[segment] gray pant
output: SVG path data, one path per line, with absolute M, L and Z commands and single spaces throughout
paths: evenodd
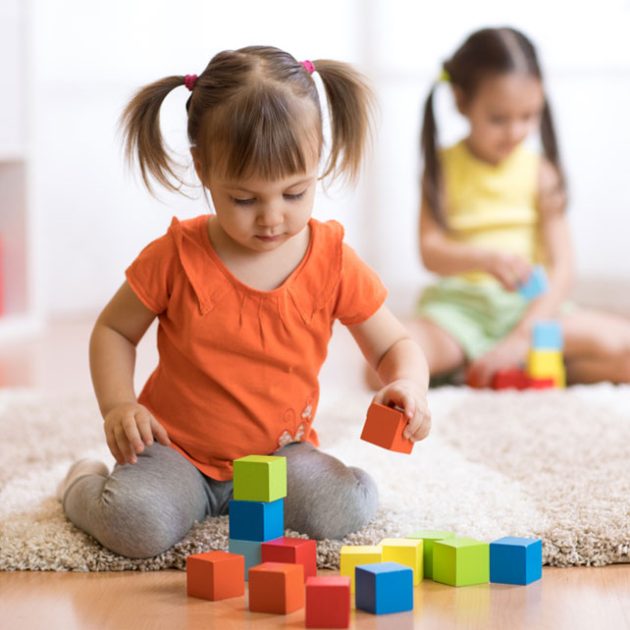
M 117 465 L 108 477 L 93 474 L 78 478 L 66 491 L 63 501 L 65 514 L 76 526 L 93 536 L 104 546 L 117 553 L 134 558 L 152 557 L 166 550 L 183 538 L 195 521 L 201 521 L 207 517 L 227 514 L 232 492 L 232 481 L 221 482 L 208 478 L 175 450 L 155 443 L 138 456 L 138 462 L 133 465 Z M 378 495 L 375 483 L 363 470 L 346 466 L 337 459 L 318 450 L 309 443 L 295 443 L 282 448 L 276 454 L 287 458 L 287 496 L 285 500 L 285 526 L 316 539 L 337 539 L 361 528 L 374 517 L 378 503 Z

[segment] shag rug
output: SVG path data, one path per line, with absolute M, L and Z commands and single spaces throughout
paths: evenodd
M 460 388 L 443 388 L 429 392 L 434 424 L 430 438 L 416 445 L 411 456 L 393 453 L 361 441 L 359 437 L 370 394 L 360 391 L 329 394 L 321 403 L 316 424 L 324 449 L 351 465 L 362 466 L 374 476 L 380 488 L 381 508 L 373 523 L 342 541 L 325 540 L 318 543 L 318 566 L 337 568 L 341 544 L 376 544 L 384 537 L 402 536 L 416 529 L 447 530 L 488 541 L 507 535 L 542 537 L 544 562 L 554 566 L 597 565 L 630 561 L 630 388 L 602 385 L 541 392 L 483 392 Z M 110 464 L 114 463 L 104 444 L 96 403 L 89 398 L 60 399 L 25 390 L 0 390 L 0 570 L 110 571 L 184 568 L 187 554 L 228 547 L 228 517 L 211 518 L 194 526 L 185 539 L 158 557 L 135 561 L 109 552 L 66 520 L 53 492 L 72 461 L 80 457 L 100 457 Z

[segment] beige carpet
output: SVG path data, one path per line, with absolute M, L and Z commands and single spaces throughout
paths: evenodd
M 382 507 L 375 522 L 343 541 L 321 541 L 317 547 L 320 567 L 336 567 L 340 545 L 376 543 L 385 536 L 399 536 L 419 528 L 452 530 L 460 534 L 490 540 L 506 535 L 543 537 L 544 563 L 559 566 L 604 564 L 630 561 L 630 388 L 602 385 L 557 392 L 495 393 L 446 388 L 430 392 L 435 427 L 429 439 L 416 446 L 411 456 L 391 453 L 358 440 L 369 397 L 365 392 L 330 394 L 322 401 L 317 423 L 324 448 L 347 462 L 370 470 L 380 486 Z M 77 457 L 98 456 L 112 462 L 103 443 L 98 412 L 92 399 L 55 399 L 27 391 L 0 391 L 0 570 L 71 570 L 88 571 L 183 568 L 186 555 L 227 545 L 227 517 L 208 520 L 195 526 L 183 541 L 157 558 L 134 561 L 111 553 L 67 522 L 53 493 L 69 464 Z

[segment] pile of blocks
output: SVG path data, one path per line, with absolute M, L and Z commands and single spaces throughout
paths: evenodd
M 378 614 L 408 610 L 413 608 L 413 585 L 417 585 L 423 577 L 452 586 L 464 586 L 491 582 L 497 583 L 525 585 L 542 578 L 542 541 L 538 539 L 507 537 L 488 543 L 470 538 L 455 536 L 452 532 L 420 530 L 403 539 L 384 539 L 378 546 L 345 546 L 341 548 L 340 574 L 351 578 L 351 588 L 355 593 L 357 607 Z
M 340 552 L 340 576 L 317 576 L 315 540 L 284 537 L 284 501 L 287 491 L 285 458 L 253 455 L 234 461 L 234 499 L 230 505 L 230 551 L 213 551 L 189 556 L 187 560 L 187 592 L 189 596 L 212 600 L 244 596 L 245 582 L 249 579 L 249 611 L 286 615 L 305 607 L 305 627 L 310 628 L 346 628 L 350 626 L 351 598 L 354 592 L 356 608 L 378 615 L 414 610 L 414 589 L 425 577 L 454 587 L 492 582 L 512 584 L 529 584 L 542 576 L 542 545 L 540 540 L 521 538 L 503 538 L 491 543 L 455 536 L 452 532 L 420 530 L 402 538 L 387 538 L 373 546 L 343 546 Z

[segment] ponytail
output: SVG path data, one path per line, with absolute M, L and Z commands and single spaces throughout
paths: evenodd
M 441 226 L 445 227 L 442 194 L 442 171 L 438 151 L 437 127 L 435 119 L 433 102 L 436 84 L 431 89 L 425 101 L 421 137 L 421 150 L 424 161 L 424 169 L 422 179 L 422 196 L 432 216 Z
M 178 166 L 171 156 L 164 143 L 160 128 L 160 108 L 167 95 L 175 88 L 185 84 L 185 76 L 169 76 L 141 88 L 134 96 L 123 111 L 120 121 L 124 136 L 124 150 L 126 159 L 130 164 L 137 160 L 145 187 L 153 193 L 150 175 L 168 190 L 180 190 L 180 183 L 176 171 Z
M 560 157 L 556 133 L 552 115 L 551 108 L 547 100 L 545 101 L 542 112 L 540 127 L 540 131 L 541 141 L 543 148 L 544 155 L 555 168 L 559 178 L 559 184 L 562 192 L 566 194 L 566 180 Z
M 312 61 L 315 69 L 319 74 L 323 83 L 329 107 L 331 122 L 332 145 L 330 153 L 322 178 L 330 175 L 334 178 L 343 172 L 351 182 L 356 181 L 367 141 L 370 135 L 374 96 L 363 76 L 348 64 L 326 59 Z

